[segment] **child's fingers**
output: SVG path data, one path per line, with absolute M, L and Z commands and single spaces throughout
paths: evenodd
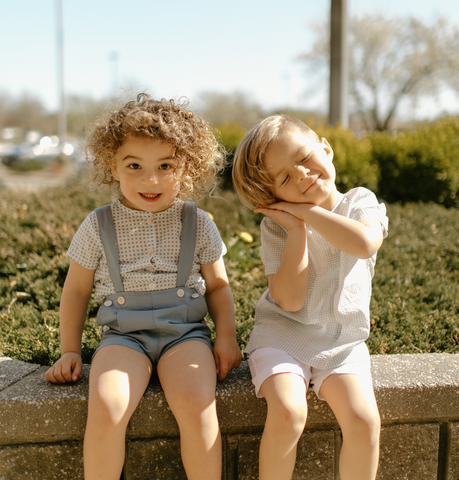
M 80 377 L 82 370 L 82 364 L 81 362 L 77 362 L 75 366 L 73 371 L 72 380 L 74 383 Z
M 219 382 L 223 381 L 226 377 L 229 371 L 228 364 L 228 362 L 220 362 L 219 372 L 218 379 Z
M 217 376 L 219 375 L 220 371 L 220 362 L 219 355 L 214 351 L 214 358 L 216 366 L 216 372 Z
M 55 379 L 54 374 L 54 367 L 50 367 L 45 373 L 45 377 L 47 380 L 48 381 L 52 383 L 60 383 Z
M 58 363 L 51 367 L 53 371 L 52 374 L 55 381 L 52 383 L 57 383 L 59 384 L 66 383 L 66 381 L 62 373 L 62 365 Z

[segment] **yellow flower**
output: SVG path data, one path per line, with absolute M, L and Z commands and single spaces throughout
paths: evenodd
M 248 243 L 252 243 L 253 241 L 253 237 L 250 233 L 242 231 L 238 231 L 234 232 L 245 242 Z

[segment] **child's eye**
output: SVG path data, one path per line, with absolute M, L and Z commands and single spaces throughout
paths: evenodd
M 130 169 L 136 170 L 141 168 L 139 164 L 135 163 L 131 163 L 133 164 L 129 164 L 128 167 Z
M 283 186 L 287 184 L 290 176 L 288 175 L 287 175 L 284 180 L 281 184 L 281 186 Z
M 170 166 L 172 165 L 167 164 L 163 164 L 159 166 L 159 169 L 162 170 L 168 170 L 173 167 Z

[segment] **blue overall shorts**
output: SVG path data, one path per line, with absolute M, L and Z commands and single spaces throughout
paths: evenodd
M 176 287 L 159 291 L 125 292 L 120 272 L 117 238 L 110 205 L 96 209 L 102 242 L 108 266 L 110 276 L 114 284 L 116 293 L 107 296 L 97 315 L 97 322 L 102 328 L 102 339 L 95 353 L 101 348 L 108 345 L 123 345 L 145 354 L 150 358 L 152 365 L 156 366 L 160 358 L 167 350 L 185 341 L 196 340 L 204 342 L 212 349 L 211 332 L 204 319 L 207 313 L 207 305 L 204 298 L 193 288 L 184 287 L 192 271 L 196 240 L 197 210 L 195 203 L 185 202 L 183 207 L 181 240 Z

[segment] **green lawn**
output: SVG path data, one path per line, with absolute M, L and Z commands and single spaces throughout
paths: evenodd
M 0 204 L 0 310 L 1 332 L 0 351 L 5 355 L 34 363 L 51 364 L 60 356 L 58 310 L 62 287 L 68 266 L 68 260 L 65 253 L 73 234 L 87 214 L 93 209 L 110 201 L 110 195 L 91 188 L 86 180 L 80 179 L 62 188 L 57 188 L 36 194 L 12 193 L 3 189 Z M 459 211 L 432 204 L 409 204 L 404 206 L 387 204 L 390 221 L 389 234 L 378 255 L 371 308 L 372 332 L 367 343 L 373 353 L 459 352 L 459 281 Z M 226 191 L 215 198 L 198 202 L 200 207 L 212 213 L 228 248 L 225 260 L 236 304 L 236 320 L 239 346 L 244 349 L 254 322 L 254 310 L 257 302 L 267 285 L 259 255 L 259 223 L 262 217 L 242 206 L 234 193 Z M 94 320 L 98 306 L 91 300 L 83 340 L 83 358 L 88 363 L 99 339 L 99 332 Z M 236 235 L 240 231 L 250 232 L 254 242 L 246 243 Z

